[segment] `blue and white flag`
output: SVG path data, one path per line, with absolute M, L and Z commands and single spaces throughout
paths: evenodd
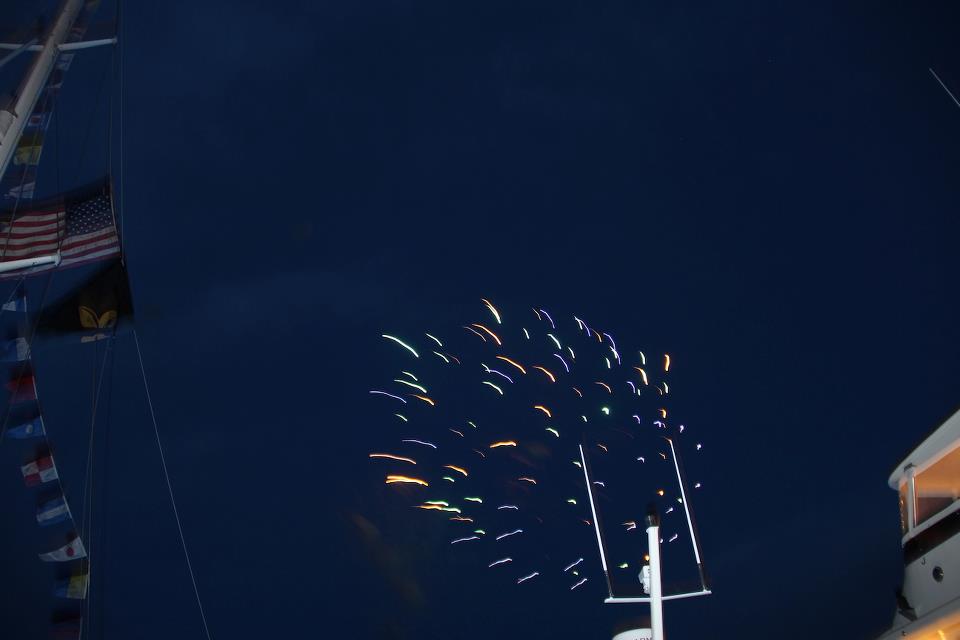
M 20 362 L 30 359 L 30 347 L 25 338 L 21 337 L 0 344 L 0 360 L 7 362 Z
M 11 299 L 5 303 L 0 308 L 3 311 L 22 312 L 26 312 L 26 298 L 22 285 L 14 293 Z
M 38 416 L 32 420 L 9 428 L 7 432 L 7 436 L 17 439 L 25 439 L 44 436 L 45 432 L 42 417 Z
M 36 516 L 37 521 L 40 526 L 48 526 L 71 519 L 72 515 L 64 498 L 61 497 L 41 504 L 38 508 Z

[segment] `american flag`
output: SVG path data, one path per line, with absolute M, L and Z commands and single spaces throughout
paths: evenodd
M 120 254 L 120 244 L 114 221 L 109 192 L 101 185 L 94 191 L 87 190 L 79 196 L 35 205 L 29 210 L 16 213 L 11 220 L 9 215 L 4 219 L 0 216 L 0 262 L 52 255 L 59 250 L 62 258 L 60 267 L 71 267 L 116 256 Z M 19 278 L 24 272 L 19 271 L 0 275 L 0 278 Z M 30 273 L 51 269 L 53 265 L 30 269 Z

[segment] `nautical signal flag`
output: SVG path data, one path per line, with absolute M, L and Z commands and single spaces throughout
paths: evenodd
M 39 554 L 39 558 L 43 561 L 48 562 L 62 562 L 74 560 L 86 557 L 86 552 L 81 540 L 79 537 L 75 537 L 71 542 L 59 548 L 47 553 Z
M 49 526 L 73 518 L 64 497 L 60 497 L 43 503 L 38 507 L 36 517 L 37 521 L 40 526 Z
M 27 422 L 19 424 L 8 429 L 7 436 L 17 439 L 25 439 L 44 436 L 45 432 L 43 421 L 41 415 Z
M 25 338 L 21 337 L 0 344 L 0 361 L 7 362 L 21 362 L 30 359 L 30 347 Z
M 28 372 L 13 379 L 6 383 L 6 387 L 10 394 L 9 403 L 14 404 L 37 400 L 36 389 L 33 374 Z
M 26 486 L 35 486 L 58 479 L 58 473 L 54 462 L 52 456 L 48 455 L 22 466 L 21 469 Z
M 0 310 L 4 311 L 21 312 L 26 312 L 26 297 L 24 289 L 22 285 L 19 285 L 8 301 L 3 304 Z
M 24 200 L 33 198 L 36 190 L 36 178 L 37 170 L 36 166 L 31 166 L 27 165 L 18 168 L 8 167 L 8 170 L 0 181 L 0 197 L 12 200 Z
M 38 165 L 40 158 L 44 140 L 43 135 L 36 131 L 34 134 L 21 137 L 20 141 L 14 153 L 13 162 L 14 166 L 23 165 Z
M 88 574 L 82 574 L 73 576 L 65 580 L 58 581 L 55 586 L 54 591 L 54 595 L 62 598 L 81 599 L 85 599 L 88 585 Z
M 126 270 L 120 261 L 116 260 L 100 269 L 71 293 L 50 305 L 42 312 L 37 330 L 43 335 L 79 334 L 81 343 L 112 337 L 133 315 L 132 299 Z

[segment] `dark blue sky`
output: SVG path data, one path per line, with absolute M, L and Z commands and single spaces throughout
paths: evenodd
M 322 635 L 371 638 L 608 637 L 617 621 L 644 613 L 550 590 L 491 590 L 470 565 L 451 572 L 449 551 L 417 539 L 408 515 L 384 508 L 380 486 L 368 483 L 366 453 L 385 437 L 365 393 L 384 374 L 380 333 L 456 325 L 478 310 L 478 299 L 585 314 L 625 343 L 675 355 L 683 391 L 674 407 L 712 443 L 704 477 L 712 489 L 697 513 L 715 596 L 666 606 L 670 636 L 870 638 L 890 623 L 900 572 L 896 495 L 885 486 L 890 470 L 914 444 L 956 408 L 960 381 L 957 312 L 960 111 L 926 71 L 932 65 L 956 93 L 960 87 L 959 10 L 949 2 L 735 2 L 711 7 L 671 3 L 492 2 L 464 4 L 171 2 L 125 4 L 125 240 L 143 347 L 173 482 L 212 632 L 217 638 Z M 97 422 L 101 583 L 94 590 L 95 637 L 202 638 L 129 339 L 118 340 L 109 415 Z M 33 525 L 33 502 L 16 471 L 26 451 L 5 441 L 0 496 L 8 506 L 0 540 L 5 567 L 0 613 L 10 637 L 46 638 L 52 573 L 32 555 L 50 546 Z M 68 493 L 80 500 L 89 422 L 93 346 L 39 345 L 38 379 Z M 110 52 L 82 54 L 66 81 L 59 115 L 62 167 L 75 167 Z M 65 188 L 97 175 L 103 165 L 103 102 L 83 169 L 60 172 Z M 42 190 L 55 189 L 48 145 Z

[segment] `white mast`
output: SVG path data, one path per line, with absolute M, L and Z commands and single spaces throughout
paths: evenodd
M 53 25 L 40 51 L 20 87 L 12 105 L 0 110 L 0 179 L 4 175 L 14 154 L 27 122 L 54 66 L 57 58 L 83 5 L 83 0 L 64 0 Z
M 659 514 L 652 507 L 645 517 L 646 530 L 648 538 L 649 566 L 649 586 L 647 590 L 650 596 L 651 624 L 652 640 L 664 640 L 663 611 L 663 598 L 661 580 L 660 540 Z

